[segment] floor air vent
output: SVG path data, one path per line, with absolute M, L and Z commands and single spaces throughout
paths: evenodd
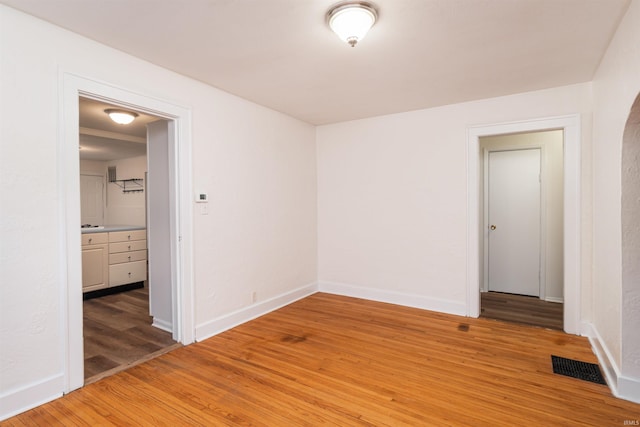
M 583 380 L 606 385 L 606 381 L 602 375 L 599 366 L 596 364 L 573 360 L 553 355 L 551 356 L 554 373 L 572 377 Z

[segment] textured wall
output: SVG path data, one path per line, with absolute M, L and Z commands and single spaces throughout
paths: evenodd
M 622 374 L 640 380 L 640 94 L 632 108 L 624 133 L 622 156 L 622 367 Z
M 640 335 L 637 328 L 633 334 L 626 333 L 627 310 L 638 310 L 630 307 L 622 288 L 622 213 L 621 209 L 623 173 L 621 168 L 623 136 L 631 108 L 640 90 L 640 1 L 633 1 L 621 23 L 599 67 L 593 82 L 594 102 L 593 133 L 593 166 L 594 174 L 593 187 L 594 209 L 593 228 L 594 232 L 593 253 L 593 296 L 594 324 L 609 352 L 616 369 L 624 376 L 627 370 L 639 359 L 621 351 L 632 343 L 631 347 L 636 349 Z M 632 369 L 637 374 L 637 367 Z

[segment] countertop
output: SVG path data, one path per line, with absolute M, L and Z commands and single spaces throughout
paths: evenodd
M 106 232 L 124 231 L 137 230 L 145 230 L 146 226 L 120 225 L 107 225 L 94 228 L 81 228 L 81 233 L 86 234 Z

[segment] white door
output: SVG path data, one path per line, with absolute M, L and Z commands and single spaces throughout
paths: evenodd
M 102 176 L 80 174 L 80 181 L 81 209 L 81 224 L 104 225 L 104 184 Z
M 541 159 L 540 148 L 519 150 L 489 152 L 488 173 L 488 268 L 489 290 L 523 295 L 540 296 L 540 163 Z

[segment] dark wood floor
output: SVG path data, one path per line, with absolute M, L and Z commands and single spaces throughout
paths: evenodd
M 100 425 L 236 426 L 623 426 L 625 419 L 635 423 L 640 417 L 640 405 L 614 398 L 607 386 L 553 374 L 551 354 L 597 364 L 587 339 L 557 331 L 492 320 L 467 318 L 340 296 L 318 293 L 201 342 L 180 348 L 70 393 L 59 399 L 7 420 L 6 426 Z
M 87 300 L 83 302 L 84 338 L 84 356 L 85 384 L 127 368 L 134 364 L 163 353 L 177 346 L 170 333 L 161 330 L 151 325 L 153 319 L 149 316 L 148 287 Z
M 537 326 L 552 329 L 563 330 L 563 304 L 544 301 L 537 297 L 526 296 L 495 292 L 483 292 L 481 295 L 481 317 L 519 323 L 533 326 Z

